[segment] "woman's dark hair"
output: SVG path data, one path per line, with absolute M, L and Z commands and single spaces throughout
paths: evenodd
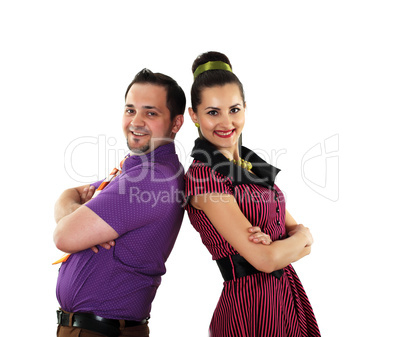
M 137 73 L 135 77 L 128 87 L 125 94 L 125 99 L 132 85 L 136 83 L 147 84 L 152 84 L 164 87 L 167 93 L 166 101 L 166 105 L 170 112 L 171 121 L 175 116 L 179 115 L 183 115 L 185 110 L 186 104 L 186 100 L 184 92 L 177 82 L 170 77 L 161 73 L 154 73 L 150 70 L 145 68 L 138 73 Z
M 197 113 L 197 108 L 201 101 L 201 93 L 204 88 L 208 88 L 216 86 L 222 86 L 226 84 L 232 83 L 236 83 L 238 86 L 244 103 L 245 101 L 244 91 L 242 84 L 235 74 L 229 71 L 225 70 L 216 69 L 212 70 L 205 71 L 198 75 L 194 81 L 191 90 L 191 99 L 192 109 Z M 227 63 L 233 69 L 229 60 L 227 56 L 221 53 L 217 52 L 207 52 L 198 56 L 193 63 L 192 68 L 193 75 L 199 66 L 206 63 L 210 61 L 221 61 Z

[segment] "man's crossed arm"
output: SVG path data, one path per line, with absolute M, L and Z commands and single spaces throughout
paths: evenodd
M 96 245 L 100 244 L 105 248 L 109 248 L 114 245 L 114 240 L 118 238 L 118 233 L 107 223 L 89 208 L 83 205 L 92 198 L 95 188 L 89 185 L 77 187 L 69 189 L 63 192 L 55 204 L 55 212 L 54 214 L 57 225 L 54 232 L 54 241 L 58 249 L 67 253 L 73 253 L 90 248 L 97 252 Z

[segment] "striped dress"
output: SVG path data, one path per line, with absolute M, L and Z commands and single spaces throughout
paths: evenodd
M 261 272 L 224 282 L 223 289 L 210 324 L 209 332 L 211 337 L 278 337 L 321 336 L 312 308 L 301 283 L 293 267 L 289 265 L 284 270 L 283 276 L 279 279 L 269 274 Z M 244 147 L 241 148 L 241 157 L 253 164 L 253 174 L 231 163 L 206 140 L 197 139 L 192 154 L 194 160 L 185 177 L 187 199 L 193 195 L 209 193 L 228 193 L 234 196 L 242 212 L 253 226 L 259 226 L 263 232 L 268 233 L 273 241 L 285 238 L 285 200 L 282 192 L 274 183 L 275 177 L 279 170 L 264 161 L 252 151 Z M 188 201 L 186 207 L 191 223 L 200 234 L 202 241 L 215 260 L 234 255 L 239 254 L 218 232 L 203 211 L 194 208 Z

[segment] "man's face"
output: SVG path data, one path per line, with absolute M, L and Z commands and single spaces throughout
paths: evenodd
M 181 127 L 183 120 L 183 116 L 177 116 L 171 122 L 170 112 L 166 105 L 166 98 L 167 94 L 165 88 L 161 86 L 150 84 L 135 83 L 131 87 L 127 95 L 125 109 L 122 123 L 123 131 L 127 140 L 127 145 L 133 154 L 142 155 L 150 152 L 160 146 L 170 142 Z

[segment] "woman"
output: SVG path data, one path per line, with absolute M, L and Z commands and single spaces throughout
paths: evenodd
M 229 59 L 221 53 L 209 52 L 199 56 L 193 63 L 194 82 L 191 91 L 192 108 L 188 109 L 192 120 L 199 129 L 200 137 L 196 141 L 191 155 L 195 158 L 186 175 L 186 193 L 188 200 L 186 207 L 191 223 L 200 234 L 203 242 L 217 262 L 225 281 L 223 290 L 210 324 L 210 336 L 321 336 L 309 301 L 291 263 L 309 254 L 313 240 L 309 229 L 297 223 L 286 210 L 284 196 L 274 182 L 279 169 L 268 164 L 252 151 L 240 146 L 239 142 L 245 119 L 245 102 L 242 84 L 232 71 Z M 246 234 L 252 226 L 257 226 L 271 237 L 268 244 L 254 244 Z

